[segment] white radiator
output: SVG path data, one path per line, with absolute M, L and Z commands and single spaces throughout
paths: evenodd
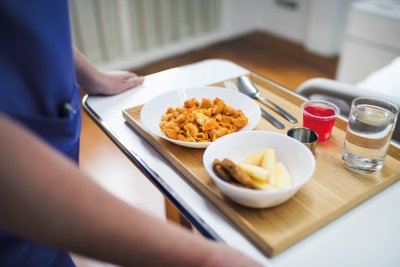
M 223 15 L 222 8 L 222 0 L 70 0 L 71 21 L 74 45 L 99 67 L 107 69 L 129 69 L 164 57 L 183 52 L 219 40 L 223 38 L 222 19 Z

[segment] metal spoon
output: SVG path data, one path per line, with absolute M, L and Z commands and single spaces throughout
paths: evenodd
M 284 124 L 283 124 L 270 114 L 262 108 L 260 106 L 260 110 L 263 117 L 265 118 L 278 129 L 283 129 L 285 128 Z M 231 90 L 238 91 L 240 91 L 239 90 L 235 84 L 231 80 L 223 81 L 226 88 Z
M 274 107 L 278 113 L 279 114 L 289 121 L 289 122 L 294 123 L 298 122 L 298 120 L 282 108 L 273 102 L 265 98 L 260 95 L 259 91 L 251 81 L 250 79 L 245 76 L 241 76 L 237 78 L 238 85 L 240 91 L 245 94 L 252 98 L 257 99 L 261 102 L 267 105 Z

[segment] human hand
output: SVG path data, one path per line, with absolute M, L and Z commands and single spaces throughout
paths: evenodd
M 77 80 L 79 85 L 83 89 L 88 93 L 92 94 L 96 94 L 111 95 L 120 93 L 126 90 L 137 86 L 143 83 L 144 77 L 138 75 L 134 73 L 127 71 L 102 71 L 97 69 L 96 66 L 91 63 L 78 49 L 74 48 L 73 54 L 75 63 Z
M 112 95 L 120 93 L 128 89 L 136 87 L 143 83 L 144 77 L 128 71 L 98 71 L 93 75 L 91 77 L 87 77 L 87 79 L 80 79 L 79 82 L 80 86 L 89 93 L 94 94 Z

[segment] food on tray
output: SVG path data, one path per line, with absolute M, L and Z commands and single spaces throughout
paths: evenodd
M 289 174 L 286 168 L 283 163 L 279 162 L 277 163 L 276 163 L 272 173 L 271 173 L 269 181 L 269 184 L 274 187 L 279 188 L 288 188 L 291 186 L 292 182 Z
M 266 149 L 260 164 L 261 167 L 266 169 L 270 171 L 271 172 L 273 172 L 275 165 L 276 161 L 275 154 L 275 150 L 273 149 L 268 148 Z
M 227 159 L 220 160 L 216 159 L 213 163 L 213 168 L 219 177 L 227 182 L 237 185 L 249 188 L 255 188 L 254 184 L 254 180 L 250 177 L 250 175 L 243 170 L 231 160 Z
M 288 171 L 282 162 L 276 162 L 275 150 L 270 148 L 263 148 L 246 157 L 246 158 L 237 164 L 228 159 L 218 160 L 217 158 L 213 163 L 213 168 L 218 177 L 227 182 L 253 189 L 259 189 L 263 190 L 268 189 L 285 189 L 292 186 L 292 180 Z
M 222 161 L 217 159 L 215 159 L 213 163 L 213 169 L 214 171 L 217 175 L 219 177 L 223 180 L 227 182 L 232 182 L 233 180 L 232 176 L 229 173 L 227 169 L 226 171 L 222 164 Z
M 244 163 L 240 163 L 237 165 L 241 168 L 250 175 L 252 175 L 250 176 L 258 181 L 266 183 L 267 182 L 270 175 L 270 171 L 261 167 L 255 165 Z
M 240 162 L 245 163 L 246 163 L 259 166 L 261 165 L 261 162 L 263 158 L 264 154 L 266 150 L 266 148 L 264 148 L 259 150 L 247 157 L 243 160 Z
M 245 170 L 237 164 L 228 159 L 219 160 L 215 159 L 213 163 L 213 169 L 217 175 L 219 177 L 225 181 L 238 186 L 254 189 L 267 189 L 268 187 L 265 181 L 261 181 L 253 177 Z
M 240 110 L 237 110 L 230 106 L 226 105 L 224 101 L 218 98 L 212 99 L 202 98 L 201 102 L 200 102 L 194 98 L 185 101 L 183 107 L 168 108 L 166 112 L 162 117 L 159 125 L 162 132 L 170 138 L 181 141 L 192 142 L 208 142 L 213 141 L 220 137 L 230 133 L 236 132 L 242 128 L 248 123 L 248 119 L 244 113 Z

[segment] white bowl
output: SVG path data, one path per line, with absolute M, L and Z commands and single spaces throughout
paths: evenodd
M 156 97 L 151 100 L 144 105 L 141 111 L 141 120 L 146 129 L 152 133 L 164 139 L 179 145 L 195 148 L 205 148 L 212 142 L 188 142 L 171 139 L 164 134 L 161 130 L 159 124 L 162 116 L 170 106 L 174 108 L 184 105 L 184 101 L 194 98 L 200 101 L 203 98 L 208 98 L 212 100 L 217 97 L 235 109 L 241 109 L 248 118 L 249 120 L 246 126 L 240 129 L 239 131 L 248 131 L 253 129 L 258 123 L 261 116 L 260 109 L 254 100 L 245 95 L 238 92 L 219 87 L 204 86 L 195 88 L 181 89 L 167 92 Z
M 314 156 L 306 146 L 300 142 L 288 136 L 276 133 L 264 131 L 251 131 L 231 134 L 221 137 L 208 146 L 203 156 L 203 160 L 204 166 L 208 173 L 221 191 L 229 198 L 234 201 L 245 206 L 256 208 L 264 208 L 278 205 L 288 200 L 312 177 L 316 165 Z M 224 181 L 215 174 L 211 165 L 215 159 L 221 159 L 228 158 L 237 163 L 248 155 L 264 147 L 274 148 L 276 152 L 276 161 L 284 163 L 292 179 L 292 187 L 280 190 L 261 190 L 249 189 L 237 186 Z

